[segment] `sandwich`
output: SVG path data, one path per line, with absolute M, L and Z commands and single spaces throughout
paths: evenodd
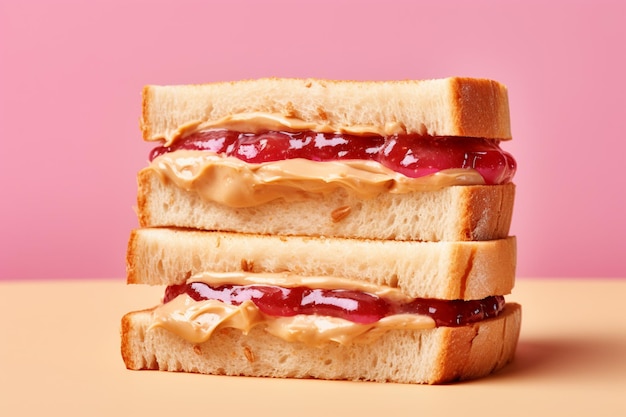
M 121 353 L 127 369 L 152 369 L 222 375 L 436 384 L 483 377 L 503 367 L 514 358 L 521 325 L 521 305 L 504 301 L 515 285 L 516 238 L 509 235 L 515 190 L 516 161 L 500 144 L 511 138 L 507 88 L 492 80 L 455 77 L 437 80 L 368 82 L 273 78 L 208 84 L 144 87 L 141 126 L 144 140 L 155 142 L 147 166 L 138 173 L 137 213 L 140 226 L 131 232 L 126 258 L 128 283 L 164 286 L 163 300 L 153 307 L 125 314 L 121 324 Z

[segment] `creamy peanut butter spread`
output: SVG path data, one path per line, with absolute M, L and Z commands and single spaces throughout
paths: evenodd
M 332 342 L 343 344 L 368 341 L 394 329 L 402 329 L 417 330 L 434 328 L 435 324 L 432 318 L 415 314 L 398 314 L 386 317 L 372 324 L 360 324 L 339 318 L 315 315 L 298 315 L 290 317 L 274 317 L 263 314 L 251 300 L 236 306 L 214 300 L 196 301 L 184 293 L 167 303 L 155 308 L 152 314 L 153 321 L 150 328 L 163 328 L 193 343 L 202 343 L 210 339 L 213 333 L 222 328 L 232 328 L 240 330 L 245 334 L 255 327 L 262 325 L 267 332 L 288 342 L 301 342 L 312 345 L 317 345 Z M 329 289 L 335 288 L 359 290 L 398 299 L 407 298 L 398 289 L 330 277 L 303 277 L 281 274 L 253 274 L 245 273 L 211 274 L 206 273 L 192 277 L 187 282 L 203 282 L 213 285 L 227 284 L 241 285 L 258 284 L 284 286 L 305 286 Z
M 303 276 L 290 273 L 260 273 L 242 272 L 226 272 L 222 273 L 212 272 L 204 272 L 196 274 L 187 279 L 186 283 L 201 282 L 214 286 L 229 285 L 272 285 L 286 288 L 303 287 L 322 289 L 340 289 L 364 292 L 398 302 L 407 302 L 411 300 L 407 295 L 397 288 L 343 278 L 330 276 Z
M 405 126 L 401 123 L 392 121 L 379 124 L 365 125 L 343 125 L 337 124 L 309 122 L 299 118 L 278 113 L 250 112 L 230 115 L 216 120 L 201 120 L 190 122 L 171 132 L 165 139 L 165 146 L 169 146 L 179 138 L 202 131 L 212 129 L 226 129 L 240 132 L 253 133 L 258 133 L 271 130 L 298 132 L 299 131 L 313 131 L 323 133 L 342 133 L 354 135 L 377 135 L 384 136 L 407 133 Z
M 171 181 L 184 190 L 196 192 L 204 199 L 233 207 L 248 207 L 260 205 L 281 198 L 290 201 L 301 199 L 308 195 L 328 193 L 339 188 L 345 188 L 363 198 L 372 198 L 383 192 L 402 194 L 417 191 L 435 190 L 454 185 L 475 185 L 484 184 L 484 179 L 477 171 L 468 169 L 447 169 L 424 177 L 414 178 L 407 177 L 390 169 L 375 161 L 357 160 L 348 160 L 319 162 L 303 159 L 292 159 L 256 164 L 248 163 L 233 157 L 229 157 L 206 151 L 179 150 L 156 157 L 146 169 L 158 171 L 163 181 Z

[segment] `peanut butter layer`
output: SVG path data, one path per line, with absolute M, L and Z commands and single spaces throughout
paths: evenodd
M 145 169 L 158 171 L 163 181 L 172 181 L 178 188 L 197 192 L 202 198 L 232 207 L 250 207 L 260 205 L 279 198 L 291 201 L 297 200 L 306 194 L 315 193 L 321 194 L 330 192 L 338 188 L 346 188 L 365 200 L 386 192 L 400 194 L 418 191 L 434 190 L 453 185 L 481 185 L 485 182 L 479 173 L 471 169 L 448 169 L 424 177 L 410 178 L 389 169 L 375 161 L 349 160 L 317 162 L 304 159 L 292 159 L 256 164 L 248 163 L 232 157 L 227 157 L 206 151 L 178 150 L 158 157 Z
M 301 342 L 312 345 L 322 344 L 332 341 L 342 344 L 348 344 L 358 340 L 364 341 L 377 336 L 391 329 L 426 329 L 435 327 L 435 321 L 429 317 L 416 314 L 396 314 L 382 319 L 374 323 L 364 324 L 355 323 L 345 319 L 315 315 L 298 315 L 290 317 L 275 317 L 264 315 L 252 301 L 245 301 L 239 305 L 231 305 L 215 300 L 196 301 L 184 293 L 167 303 L 155 308 L 152 313 L 153 322 L 151 328 L 159 327 L 164 328 L 193 343 L 201 343 L 207 341 L 215 331 L 221 328 L 234 328 L 246 333 L 256 326 L 264 326 L 267 332 L 290 342 Z M 218 286 L 225 283 L 243 285 L 263 284 L 285 287 L 306 286 L 327 289 L 347 289 L 368 292 L 391 299 L 406 300 L 406 296 L 399 290 L 391 287 L 327 276 L 304 277 L 296 275 L 275 273 L 253 274 L 244 272 L 228 273 L 210 273 L 206 272 L 189 278 L 186 282 L 201 282 Z

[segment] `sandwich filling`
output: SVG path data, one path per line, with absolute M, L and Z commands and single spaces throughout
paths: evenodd
M 291 275 L 238 273 L 218 274 L 205 273 L 194 277 L 182 284 L 168 286 L 165 292 L 164 304 L 154 310 L 152 327 L 162 327 L 194 343 L 200 343 L 209 339 L 214 331 L 223 328 L 235 328 L 247 333 L 254 327 L 263 325 L 268 332 L 291 342 L 296 341 L 315 344 L 331 341 L 347 344 L 355 340 L 366 340 L 393 329 L 426 329 L 442 326 L 452 327 L 465 325 L 496 316 L 501 312 L 505 304 L 503 296 L 491 296 L 481 300 L 443 300 L 408 297 L 397 289 L 388 287 L 336 278 L 320 277 L 300 277 Z
M 151 161 L 160 155 L 177 150 L 202 150 L 237 158 L 248 163 L 265 163 L 290 159 L 304 159 L 317 162 L 355 160 L 375 161 L 387 168 L 411 178 L 418 178 L 449 169 L 472 169 L 478 171 L 486 185 L 510 183 L 516 170 L 516 163 L 512 156 L 499 147 L 499 141 L 480 138 L 454 137 L 435 137 L 412 134 L 381 136 L 374 135 L 362 136 L 338 133 L 269 131 L 261 133 L 246 133 L 221 129 L 216 129 L 192 134 L 180 139 L 169 146 L 161 146 L 153 149 L 149 156 Z
M 292 133 L 275 131 L 256 134 L 221 129 L 194 133 L 167 146 L 155 148 L 150 155 L 152 161 L 148 169 L 156 170 L 164 181 L 171 181 L 181 189 L 197 192 L 202 198 L 232 207 L 252 207 L 279 199 L 293 201 L 315 194 L 324 194 L 342 187 L 364 199 L 373 198 L 382 193 L 404 193 L 435 190 L 456 185 L 504 184 L 511 181 L 516 169 L 516 163 L 510 155 L 500 149 L 497 141 L 475 138 L 441 137 L 437 138 L 412 135 L 370 136 L 307 132 Z

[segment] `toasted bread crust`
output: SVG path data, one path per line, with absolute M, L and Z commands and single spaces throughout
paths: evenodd
M 295 118 L 313 124 L 335 126 L 376 126 L 382 129 L 389 123 L 396 123 L 402 133 L 415 133 L 436 136 L 466 136 L 506 140 L 511 138 L 507 87 L 493 80 L 453 77 L 447 79 L 366 82 L 311 79 L 288 79 L 270 78 L 196 85 L 158 86 L 146 86 L 143 91 L 141 129 L 145 140 L 171 140 L 189 131 L 236 114 L 261 112 Z
M 501 239 L 508 235 L 511 222 L 515 191 L 515 184 L 480 186 L 455 186 L 433 191 L 398 194 L 384 193 L 372 199 L 365 200 L 344 189 L 338 189 L 326 194 L 310 193 L 298 201 L 275 200 L 257 207 L 233 208 L 204 199 L 194 191 L 183 190 L 160 176 L 155 170 L 143 169 L 138 176 L 137 213 L 141 227 L 159 227 L 163 226 L 277 235 L 301 235 L 369 239 L 413 240 L 424 241 L 459 241 Z
M 513 359 L 519 335 L 521 320 L 521 306 L 509 302 L 500 316 L 462 327 L 446 327 L 417 331 L 400 330 L 388 332 L 376 340 L 344 346 L 332 342 L 320 347 L 288 342 L 267 333 L 260 327 L 254 328 L 246 335 L 235 329 L 222 329 L 201 345 L 190 343 L 163 329 L 148 329 L 151 322 L 150 310 L 127 313 L 122 320 L 122 356 L 128 369 L 153 369 L 227 375 L 358 380 L 385 382 L 436 384 L 482 377 L 501 368 Z

